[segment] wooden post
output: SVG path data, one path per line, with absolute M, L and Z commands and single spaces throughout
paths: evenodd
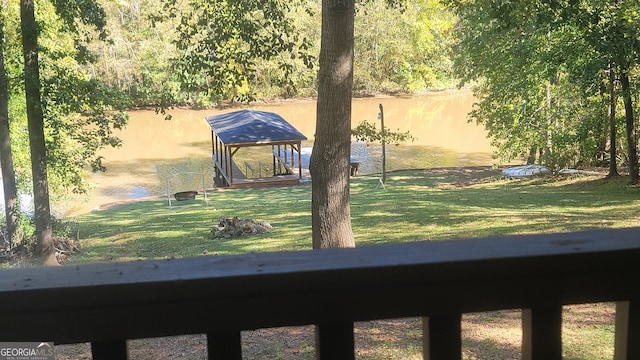
M 384 121 L 384 115 L 383 106 L 380 102 L 379 107 L 379 111 L 380 109 L 379 115 L 381 122 L 382 142 L 381 140 L 382 146 L 382 184 L 385 185 L 386 183 L 386 137 Z
M 522 309 L 522 328 L 523 332 L 522 345 L 522 360 L 562 360 L 562 339 L 561 335 L 562 323 L 562 305 L 546 305 L 544 306 L 537 306 L 527 309 Z
M 273 158 L 272 160 L 273 162 L 272 173 L 274 177 L 276 174 L 276 152 L 275 154 L 276 149 L 275 145 L 272 145 L 272 150 Z M 278 146 L 278 150 L 279 152 L 279 148 Z M 279 154 L 278 152 L 278 156 L 279 158 Z
M 302 179 L 302 162 L 301 155 L 302 157 L 301 150 L 301 142 L 299 142 L 297 143 L 298 159 L 299 178 L 300 179 Z
M 633 306 L 638 303 L 635 301 L 620 301 L 616 303 L 615 332 L 615 343 L 614 360 L 625 360 L 638 359 L 640 356 L 640 343 L 638 340 L 640 337 L 640 321 L 637 309 Z
M 336 359 L 347 360 L 355 358 L 353 328 L 353 322 L 343 323 L 329 323 L 317 324 L 315 328 L 316 350 L 316 360 L 331 360 Z
M 461 314 L 447 314 L 422 318 L 423 324 L 423 356 L 424 360 L 437 360 L 441 359 L 458 360 L 462 359 L 461 324 Z
M 128 358 L 127 344 L 126 340 L 119 340 L 117 341 L 112 341 L 92 342 L 91 345 L 92 355 L 92 359 L 97 360 L 127 360 Z
M 229 332 L 221 333 L 219 332 L 207 334 L 208 358 L 215 360 L 219 359 L 226 360 L 242 360 L 241 331 Z
M 172 207 L 170 193 L 170 182 L 169 177 L 167 177 L 166 184 L 166 191 L 168 203 L 169 208 L 171 209 Z

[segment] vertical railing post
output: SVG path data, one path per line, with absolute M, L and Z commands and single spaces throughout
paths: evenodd
M 444 315 L 438 315 L 422 318 L 423 324 L 423 358 L 426 360 L 437 360 L 441 359 L 460 360 L 462 356 L 461 331 L 461 314 L 448 314 Z
M 93 342 L 91 343 L 92 359 L 95 360 L 128 360 L 128 355 L 127 344 L 126 340 L 119 340 L 115 341 L 105 341 Z
M 353 329 L 353 322 L 341 322 L 339 323 L 324 323 L 315 325 L 316 360 L 330 360 L 334 359 L 347 360 L 355 358 L 355 351 Z
M 628 360 L 640 358 L 640 333 L 640 316 L 636 304 L 639 302 L 631 300 L 632 301 L 620 301 L 616 303 L 615 332 L 615 339 L 614 360 Z
M 207 333 L 208 359 L 221 360 L 242 360 L 241 331 L 235 332 L 223 332 Z
M 562 360 L 562 338 L 561 334 L 562 326 L 562 305 L 556 305 L 535 306 L 529 309 L 522 309 L 522 329 L 523 333 L 522 344 L 522 360 Z

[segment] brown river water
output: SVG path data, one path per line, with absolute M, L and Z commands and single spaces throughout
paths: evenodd
M 55 212 L 70 215 L 86 212 L 109 203 L 131 200 L 153 196 L 165 196 L 176 191 L 212 188 L 211 134 L 205 116 L 236 110 L 230 109 L 186 110 L 178 109 L 169 111 L 173 120 L 166 120 L 151 110 L 131 110 L 129 123 L 126 128 L 118 133 L 123 141 L 123 147 L 101 151 L 108 172 L 94 174 L 90 180 L 93 186 L 89 193 L 64 204 L 54 204 Z M 392 130 L 409 131 L 416 140 L 399 146 L 390 145 L 386 146 L 387 170 L 461 166 L 492 165 L 494 161 L 491 156 L 493 150 L 483 128 L 467 121 L 467 113 L 471 110 L 474 100 L 471 92 L 463 90 L 416 96 L 363 98 L 353 100 L 352 123 L 354 127 L 363 120 L 376 123 L 380 129 L 378 117 L 379 104 L 383 104 L 385 125 Z M 287 101 L 276 104 L 248 106 L 253 109 L 277 112 L 310 139 L 302 146 L 312 146 L 315 129 L 316 101 Z M 381 146 L 376 144 L 353 143 L 351 155 L 360 161 L 360 175 L 373 174 L 381 172 Z

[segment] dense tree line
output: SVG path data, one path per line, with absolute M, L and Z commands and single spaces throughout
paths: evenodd
M 91 65 L 91 72 L 111 85 L 128 94 L 137 106 L 179 105 L 208 106 L 222 100 L 241 100 L 275 97 L 315 97 L 317 93 L 317 58 L 320 51 L 320 1 L 302 1 L 282 2 L 267 15 L 274 20 L 266 24 L 261 20 L 264 16 L 248 2 L 202 6 L 202 1 L 125 0 L 116 2 L 104 2 L 111 42 L 95 42 L 90 49 L 100 56 L 99 61 Z M 355 37 L 354 92 L 359 93 L 383 93 L 415 92 L 452 87 L 453 82 L 451 54 L 453 15 L 439 0 L 421 0 L 408 3 L 403 7 L 389 7 L 387 0 L 368 0 L 356 4 Z M 277 46 L 271 49 L 246 37 L 242 38 L 230 33 L 239 28 L 253 29 L 254 36 L 262 36 L 268 31 Z M 203 47 L 202 39 L 207 39 L 208 46 Z
M 525 159 L 530 163 L 537 162 L 556 168 L 601 164 L 609 160 L 611 177 L 617 175 L 616 165 L 619 161 L 627 165 L 632 184 L 638 182 L 637 127 L 636 111 L 638 94 L 637 75 L 640 50 L 640 6 L 637 2 L 581 0 L 497 2 L 488 0 L 459 1 L 453 0 L 451 4 L 459 17 L 457 32 L 459 41 L 455 50 L 456 70 L 466 83 L 475 83 L 474 92 L 479 102 L 470 116 L 486 127 L 502 160 Z M 615 111 L 622 107 L 624 112 Z

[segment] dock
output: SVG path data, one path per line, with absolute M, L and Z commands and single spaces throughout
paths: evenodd
M 247 178 L 235 161 L 232 161 L 230 172 L 226 172 L 226 167 L 218 162 L 215 162 L 215 166 L 220 169 L 219 176 L 224 179 L 229 188 L 244 188 L 268 186 L 281 185 L 296 185 L 300 183 L 299 179 L 297 174 L 269 176 L 252 178 Z M 231 174 L 233 181 L 227 177 L 227 173 Z
M 303 147 L 301 148 L 298 156 L 298 152 L 294 151 L 293 152 L 288 149 L 279 148 L 274 148 L 273 153 L 278 160 L 278 164 L 275 166 L 281 166 L 286 169 L 286 172 L 299 178 L 301 182 L 307 182 L 311 180 L 311 175 L 309 169 L 309 164 L 312 151 L 312 147 Z M 298 157 L 301 159 L 301 168 L 302 173 L 300 174 L 297 166 L 291 166 L 290 163 L 298 164 Z
M 311 175 L 309 171 L 309 164 L 312 151 L 312 147 L 302 147 L 299 151 L 302 163 L 302 173 L 301 180 L 302 182 L 311 181 Z M 289 151 L 282 151 L 282 149 L 274 149 L 274 155 L 279 159 L 282 164 L 291 164 L 291 156 L 293 156 L 293 163 L 297 165 L 298 157 L 298 153 L 294 151 L 293 154 Z M 358 173 L 358 169 L 360 163 L 358 159 L 351 157 L 350 160 L 350 175 L 355 177 Z M 295 175 L 298 175 L 298 168 L 296 167 L 291 168 L 287 167 L 288 171 Z
M 227 171 L 226 166 L 214 160 L 216 166 L 220 171 L 220 175 L 229 186 L 231 188 L 242 188 L 281 185 L 295 185 L 312 181 L 309 169 L 310 158 L 312 153 L 312 147 L 303 147 L 299 151 L 292 151 L 287 147 L 274 147 L 273 152 L 276 168 L 275 175 L 253 177 L 249 177 L 243 172 L 235 161 L 231 161 L 231 170 Z M 350 175 L 355 177 L 358 173 L 359 161 L 355 158 L 351 158 L 350 165 Z M 301 170 L 297 165 L 300 156 Z M 226 177 L 230 172 L 233 180 Z

